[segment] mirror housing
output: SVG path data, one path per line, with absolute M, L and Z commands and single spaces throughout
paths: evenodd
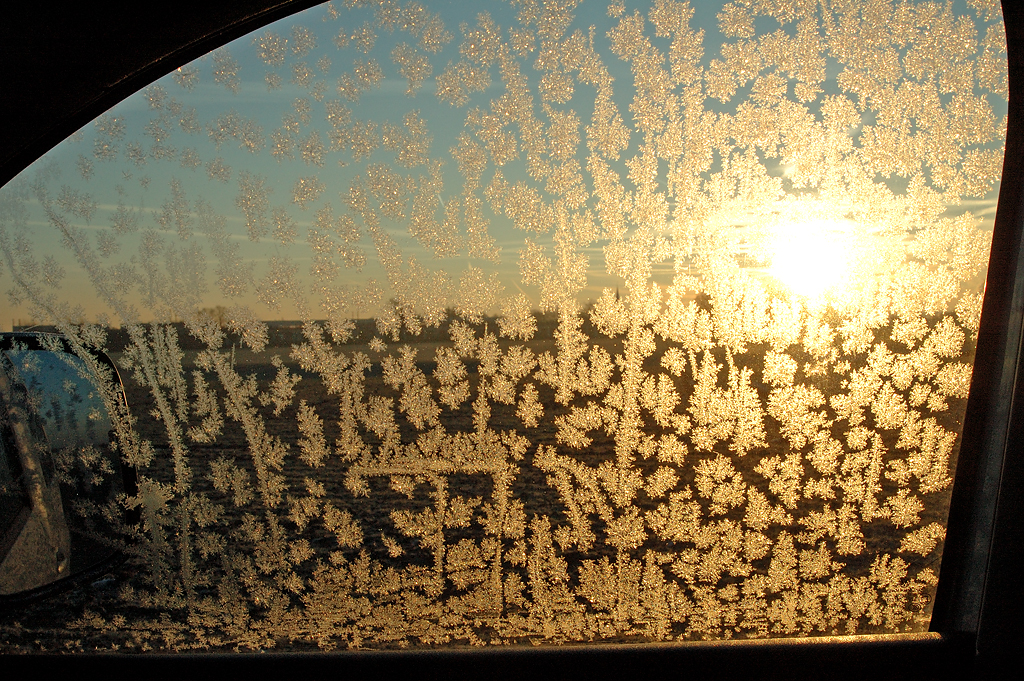
M 0 609 L 55 594 L 100 575 L 124 560 L 125 526 L 138 523 L 138 511 L 128 510 L 124 500 L 137 494 L 136 471 L 122 461 L 113 432 L 112 415 L 126 407 L 124 391 L 115 364 L 102 352 L 77 348 L 63 335 L 38 333 L 0 333 Z

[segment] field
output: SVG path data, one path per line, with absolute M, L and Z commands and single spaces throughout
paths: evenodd
M 282 484 L 280 503 L 268 504 L 258 481 L 268 473 L 244 420 L 227 414 L 214 441 L 186 444 L 191 485 L 168 498 L 166 536 L 178 552 L 168 560 L 179 596 L 169 598 L 139 559 L 57 599 L 2 616 L 0 630 L 6 651 L 119 649 L 377 647 L 590 641 L 630 641 L 917 630 L 926 627 L 930 586 L 913 578 L 928 569 L 937 574 L 942 544 L 920 556 L 900 549 L 907 530 L 894 531 L 892 519 L 858 509 L 863 551 L 842 550 L 842 530 L 800 541 L 822 509 L 836 509 L 869 474 L 842 467 L 826 475 L 801 458 L 795 498 L 781 505 L 786 479 L 764 461 L 794 453 L 779 421 L 764 417 L 764 445 L 740 454 L 723 438 L 705 452 L 691 446 L 675 459 L 655 447 L 623 454 L 620 432 L 598 421 L 585 430 L 586 446 L 568 447 L 563 426 L 572 414 L 600 404 L 602 397 L 579 395 L 561 405 L 552 387 L 537 383 L 543 416 L 535 426 L 525 425 L 515 405 L 489 399 L 486 430 L 527 444 L 520 452 L 483 461 L 454 452 L 432 455 L 422 450 L 426 429 L 397 406 L 409 390 L 388 379 L 380 360 L 405 346 L 413 351 L 420 376 L 436 377 L 438 349 L 455 347 L 441 334 L 373 348 L 363 333 L 335 350 L 350 358 L 361 352 L 371 363 L 360 383 L 363 402 L 375 396 L 391 399 L 398 442 L 364 424 L 358 428 L 363 454 L 344 454 L 345 395 L 328 390 L 322 375 L 303 369 L 288 346 L 256 352 L 236 346 L 221 353 L 243 384 L 256 381 L 246 404 L 267 435 L 281 443 L 284 458 L 270 467 Z M 172 489 L 181 476 L 153 390 L 121 371 L 140 437 L 152 443 L 156 458 L 141 474 Z M 494 382 L 478 356 L 464 360 L 469 396 L 457 409 L 442 407 L 433 428 L 450 442 L 467 442 L 478 426 L 480 382 Z M 319 630 L 315 584 L 357 577 L 358 564 L 368 584 L 331 597 L 363 609 Z M 276 526 L 305 552 L 283 569 L 303 586 L 282 588 L 281 575 L 258 562 Z M 225 575 L 245 564 L 246 554 L 256 555 L 255 572 L 238 577 L 242 600 L 223 607 L 245 610 L 245 627 L 208 613 L 225 599 Z M 299 413 L 303 404 L 318 415 L 329 456 L 313 467 L 304 458 Z M 809 625 L 773 611 L 785 594 L 818 594 L 821 613 Z M 839 372 L 813 372 L 814 357 L 790 351 L 807 372 L 802 381 L 829 396 L 844 389 Z M 915 527 L 944 522 L 949 488 L 929 494 Z M 204 527 L 193 518 L 182 525 L 175 515 L 199 495 L 216 507 L 215 520 Z M 504 357 L 512 346 L 526 347 L 534 356 L 556 351 L 552 320 L 535 341 L 497 343 Z M 682 414 L 697 388 L 695 366 L 672 379 Z M 641 420 L 641 441 L 663 442 L 677 430 L 650 417 Z M 732 361 L 761 377 L 767 347 L 751 347 Z M 903 483 L 876 471 L 874 496 L 880 501 L 896 498 Z M 283 372 L 298 379 L 288 400 L 275 406 L 269 387 Z M 875 427 L 887 463 L 900 458 L 896 432 Z M 665 374 L 660 360 L 671 346 L 660 340 L 641 366 L 650 375 Z M 958 432 L 964 400 L 950 400 L 949 409 L 937 415 L 943 427 Z M 204 371 L 198 350 L 186 349 L 179 355 L 183 377 Z M 593 344 L 614 357 L 623 355 L 623 342 L 587 330 Z M 758 493 L 776 510 L 767 523 L 751 517 Z M 823 481 L 837 488 L 834 502 L 801 492 Z M 879 557 L 899 555 L 896 578 L 879 577 Z M 874 607 L 851 605 L 850 591 L 875 588 Z M 849 425 L 834 418 L 826 429 L 833 440 L 844 442 Z M 664 613 L 656 622 L 646 592 L 660 589 Z M 212 472 L 227 468 L 245 484 L 233 488 Z M 729 362 L 723 347 L 707 351 L 721 369 Z M 770 386 L 753 382 L 761 406 L 768 403 Z M 684 529 L 685 508 L 698 509 L 697 525 Z M 828 555 L 824 568 L 807 567 L 822 550 Z M 233 396 L 219 384 L 218 403 L 229 406 Z M 326 506 L 342 511 L 345 522 L 331 522 Z M 180 603 L 164 615 L 152 609 L 160 603 Z M 630 521 L 638 540 L 620 538 Z M 759 535 L 768 545 L 760 551 L 750 548 Z M 739 546 L 727 534 L 742 527 Z M 204 540 L 222 548 L 204 553 Z M 192 543 L 183 550 L 182 527 Z M 729 389 L 722 370 L 717 386 Z M 785 568 L 784 547 L 794 556 Z M 183 425 L 200 423 L 195 413 Z

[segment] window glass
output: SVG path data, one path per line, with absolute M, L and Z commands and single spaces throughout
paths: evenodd
M 139 494 L 122 499 L 144 519 L 126 540 L 130 563 L 100 587 L 37 606 L 3 627 L 5 646 L 31 648 L 45 629 L 51 645 L 134 649 L 368 647 L 709 639 L 918 631 L 928 626 L 980 315 L 1005 130 L 1007 71 L 1000 3 L 832 2 L 417 2 L 349 0 L 319 6 L 261 29 L 171 73 L 97 118 L 0 190 L 0 283 L 14 328 L 52 328 L 110 353 L 124 377 L 131 416 L 117 428 L 118 449 L 139 470 Z

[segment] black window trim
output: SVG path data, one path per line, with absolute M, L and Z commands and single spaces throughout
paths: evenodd
M 157 678 L 211 678 L 249 674 L 318 677 L 413 674 L 413 678 L 607 678 L 666 672 L 683 677 L 821 679 L 1000 678 L 1005 670 L 1024 669 L 1024 647 L 1019 642 L 1024 601 L 1020 567 L 1024 558 L 1024 376 L 1018 379 L 1024 363 L 1024 23 L 1024 2 L 1003 2 L 1008 49 L 1010 95 L 1005 157 L 975 368 L 956 473 L 939 585 L 930 633 L 661 644 L 374 652 L 136 655 L 34 655 L 0 660 L 5 671 L 25 662 L 34 674 L 99 672 L 138 673 Z M 68 1 L 49 4 L 19 0 L 0 20 L 0 121 L 0 187 L 70 134 L 130 94 L 185 63 L 257 28 L 320 3 L 310 0 L 181 0 L 171 3 L 125 3 L 132 8 Z

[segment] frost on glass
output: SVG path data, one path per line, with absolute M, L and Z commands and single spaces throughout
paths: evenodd
M 126 377 L 131 411 L 115 427 L 121 454 L 140 471 L 139 494 L 121 502 L 142 511 L 142 527 L 130 530 L 131 566 L 99 607 L 81 607 L 66 625 L 73 638 L 129 648 L 262 647 L 312 642 L 324 648 L 727 638 L 910 631 L 927 629 L 979 319 L 1004 134 L 1007 87 L 1004 34 L 998 3 L 804 2 L 581 2 L 441 3 L 345 0 L 279 22 L 179 69 L 97 119 L 3 189 L 0 207 L 0 281 L 15 325 L 52 325 L 79 343 L 107 349 Z M 3 628 L 12 642 L 32 631 L 28 621 Z

